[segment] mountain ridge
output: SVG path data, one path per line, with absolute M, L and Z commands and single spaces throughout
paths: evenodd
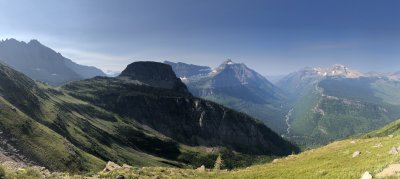
M 1 61 L 22 72 L 34 79 L 46 82 L 52 85 L 60 85 L 71 81 L 94 77 L 95 76 L 105 76 L 105 74 L 100 70 L 94 67 L 90 67 L 77 64 L 71 60 L 64 57 L 60 54 L 42 44 L 36 40 L 32 40 L 27 43 L 22 41 L 18 41 L 14 39 L 7 39 L 0 42 L 0 61 Z

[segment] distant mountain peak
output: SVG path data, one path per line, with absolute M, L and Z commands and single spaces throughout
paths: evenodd
M 217 67 L 212 70 L 209 75 L 212 76 L 216 75 L 227 69 L 231 69 L 235 68 L 236 70 L 234 71 L 241 71 L 238 69 L 245 70 L 251 70 L 245 64 L 241 63 L 236 63 L 231 60 L 232 59 L 228 59 L 222 63 Z
M 222 63 L 224 64 L 231 65 L 235 64 L 231 59 L 227 59 L 227 60 Z
M 326 68 L 323 68 L 319 67 L 312 69 L 320 76 L 340 76 L 348 78 L 357 78 L 362 76 L 366 76 L 363 73 L 356 70 L 354 70 L 344 65 L 340 64 L 335 64 L 330 67 Z
M 42 45 L 38 40 L 34 39 L 30 40 L 31 41 L 27 44 L 37 44 Z

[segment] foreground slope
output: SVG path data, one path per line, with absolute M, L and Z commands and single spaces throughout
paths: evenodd
M 192 97 L 185 86 L 173 73 L 171 67 L 163 64 L 148 62 L 139 62 L 130 65 L 118 78 L 98 77 L 88 80 L 71 83 L 61 88 L 54 88 L 35 81 L 5 65 L 0 65 L 0 137 L 2 141 L 0 153 L 7 155 L 11 152 L 13 158 L 18 161 L 44 166 L 54 171 L 87 172 L 97 171 L 105 165 L 106 161 L 112 161 L 137 166 L 172 166 L 187 167 L 205 165 L 210 168 L 218 154 L 229 155 L 231 159 L 227 166 L 232 168 L 251 164 L 258 155 L 271 156 L 280 156 L 289 154 L 299 149 L 283 139 L 261 123 L 245 115 L 211 102 Z
M 359 178 L 367 171 L 374 175 L 380 172 L 390 164 L 398 163 L 400 160 L 400 156 L 389 154 L 390 148 L 399 146 L 399 138 L 382 137 L 380 138 L 363 139 L 355 140 L 355 144 L 351 144 L 352 140 L 346 140 L 332 143 L 324 147 L 308 151 L 298 155 L 287 157 L 270 164 L 254 166 L 246 169 L 236 171 L 215 177 L 228 178 L 305 178 Z M 356 151 L 360 151 L 361 155 L 358 157 L 352 158 L 352 154 Z
M 393 147 L 399 147 L 400 136 L 399 128 L 400 120 L 390 124 L 383 128 L 372 132 L 367 135 L 356 138 L 333 142 L 325 146 L 315 149 L 306 151 L 297 155 L 293 155 L 276 160 L 271 163 L 252 166 L 247 168 L 230 171 L 222 171 L 216 172 L 214 171 L 202 172 L 191 170 L 175 170 L 167 168 L 144 168 L 141 175 L 138 170 L 129 171 L 132 173 L 121 171 L 116 171 L 112 174 L 115 176 L 122 173 L 127 176 L 161 176 L 161 178 L 189 176 L 191 178 L 235 178 L 239 179 L 246 178 L 300 178 L 304 179 L 313 178 L 347 178 L 356 179 L 360 178 L 365 172 L 369 172 L 374 178 L 378 176 L 383 176 L 382 170 L 388 171 L 388 166 L 400 163 L 400 153 L 391 153 Z M 360 155 L 353 157 L 353 155 L 356 151 L 360 151 Z M 386 175 L 387 177 L 397 178 L 396 174 L 392 176 Z

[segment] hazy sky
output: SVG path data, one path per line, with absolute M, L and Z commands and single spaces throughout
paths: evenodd
M 263 74 L 282 74 L 294 71 L 305 66 L 326 66 L 337 63 L 341 63 L 363 71 L 400 71 L 400 1 L 396 0 L 249 0 L 238 1 L 230 0 L 150 0 L 137 1 L 133 0 L 67 0 L 63 1 L 53 0 L 0 0 L 0 39 L 13 38 L 26 41 L 36 39 L 75 61 L 82 64 L 96 66 L 104 70 L 120 71 L 130 62 L 141 60 L 163 61 L 167 60 L 214 66 L 229 58 L 237 62 L 243 62 Z

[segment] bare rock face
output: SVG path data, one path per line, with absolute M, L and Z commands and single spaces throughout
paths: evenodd
M 166 64 L 155 62 L 135 62 L 129 65 L 128 65 L 126 69 L 118 76 L 121 78 L 127 78 L 131 80 L 136 80 L 153 87 L 163 88 L 173 90 L 184 93 L 189 93 L 187 88 L 185 84 L 178 78 L 176 76 L 171 66 Z

